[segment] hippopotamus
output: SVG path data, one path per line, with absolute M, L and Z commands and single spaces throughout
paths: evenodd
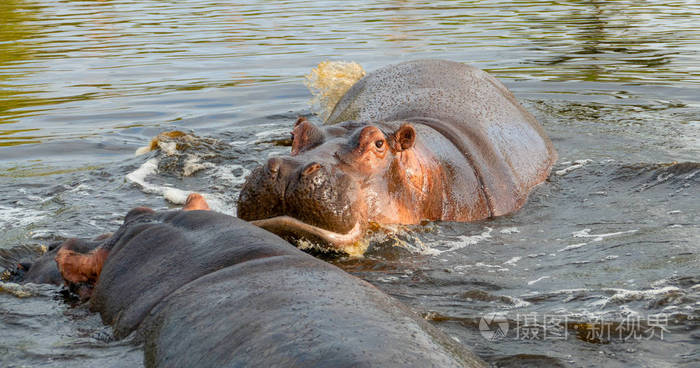
M 80 242 L 68 240 L 55 250 L 56 264 L 66 284 L 81 289 L 91 311 L 98 312 L 105 323 L 112 326 L 116 338 L 122 338 L 135 331 L 135 341 L 144 343 L 144 362 L 146 367 L 299 366 L 328 367 L 480 367 L 486 365 L 465 347 L 443 333 L 415 314 L 405 306 L 368 283 L 350 275 L 338 268 L 303 252 L 274 234 L 234 217 L 211 211 L 202 196 L 191 194 L 182 210 L 155 211 L 141 206 L 130 211 L 119 229 L 95 247 L 79 246 Z
M 484 71 L 461 63 L 438 60 L 418 60 L 387 66 L 367 75 L 351 87 L 337 103 L 323 125 L 319 126 L 304 118 L 297 119 L 292 132 L 292 147 L 288 156 L 273 157 L 252 172 L 246 180 L 238 200 L 238 216 L 286 238 L 306 238 L 340 252 L 361 238 L 370 224 L 417 224 L 423 221 L 473 221 L 511 213 L 523 205 L 532 189 L 547 178 L 557 155 L 551 142 L 535 118 L 521 106 L 504 85 Z

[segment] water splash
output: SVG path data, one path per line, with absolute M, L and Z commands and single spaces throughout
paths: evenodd
M 187 197 L 192 192 L 173 187 L 154 184 L 146 181 L 146 177 L 158 174 L 158 164 L 159 160 L 156 158 L 151 158 L 145 162 L 138 168 L 132 172 L 126 175 L 126 180 L 139 186 L 144 193 L 160 195 L 165 199 L 170 202 L 177 205 L 184 205 Z M 216 195 L 200 192 L 213 210 L 225 213 L 231 213 L 231 209 L 226 207 L 224 201 Z
M 14 206 L 11 207 L 0 205 L 0 229 L 6 230 L 14 228 L 24 228 L 39 221 L 47 216 L 46 212 L 22 207 Z
M 146 181 L 146 177 L 157 174 L 158 170 L 158 164 L 159 160 L 156 158 L 151 158 L 134 171 L 125 176 L 127 180 L 140 186 L 144 193 L 163 195 L 164 198 L 174 204 L 184 204 L 189 193 L 189 192 L 176 188 L 161 186 L 149 183 Z
M 583 159 L 581 160 L 575 160 L 573 163 L 569 162 L 564 162 L 560 164 L 563 165 L 570 165 L 563 169 L 555 171 L 555 174 L 559 176 L 563 176 L 590 163 L 594 161 L 590 159 Z
M 363 68 L 357 62 L 331 61 L 323 61 L 306 76 L 305 84 L 309 89 L 313 96 L 311 101 L 312 109 L 315 112 L 325 121 L 331 113 L 336 104 L 345 93 L 359 80 L 366 74 Z

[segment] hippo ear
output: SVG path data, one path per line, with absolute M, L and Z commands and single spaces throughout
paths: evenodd
M 392 146 L 395 151 L 403 151 L 411 148 L 414 146 L 416 137 L 416 132 L 414 128 L 411 124 L 403 124 L 398 130 L 393 133 L 392 140 Z
M 291 156 L 294 156 L 300 153 L 320 145 L 324 140 L 323 132 L 314 124 L 303 117 L 299 117 L 295 123 L 292 135 L 292 145 Z
M 294 127 L 298 126 L 300 124 L 308 121 L 308 119 L 307 118 L 303 116 L 299 116 L 294 124 Z

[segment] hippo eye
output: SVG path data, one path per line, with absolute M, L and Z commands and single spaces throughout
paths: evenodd
M 384 143 L 384 141 L 382 140 L 379 140 L 375 141 L 375 146 L 378 148 L 382 148 Z

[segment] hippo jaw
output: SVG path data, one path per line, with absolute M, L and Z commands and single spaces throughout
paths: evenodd
M 359 220 L 351 230 L 346 233 L 338 233 L 305 223 L 295 218 L 288 216 L 278 216 L 271 218 L 251 221 L 252 224 L 277 234 L 292 233 L 295 237 L 320 240 L 334 248 L 342 251 L 347 246 L 352 245 L 363 237 L 364 232 Z

